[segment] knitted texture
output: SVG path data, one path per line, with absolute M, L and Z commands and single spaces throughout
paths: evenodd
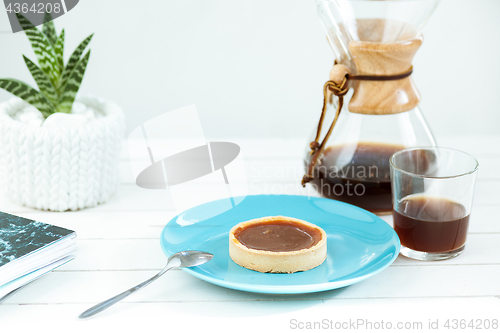
M 44 210 L 59 211 L 76 210 L 94 206 L 105 202 L 116 190 L 119 184 L 118 166 L 124 129 L 123 112 L 117 105 L 91 96 L 78 96 L 78 101 L 101 112 L 104 116 L 81 126 L 53 128 L 33 127 L 10 118 L 18 111 L 27 106 L 25 102 L 16 98 L 0 104 L 0 175 L 3 179 L 2 187 L 6 195 L 18 203 L 30 207 Z

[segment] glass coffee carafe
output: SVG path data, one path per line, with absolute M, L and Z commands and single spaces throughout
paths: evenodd
M 399 0 L 387 1 L 365 0 L 318 0 L 318 12 L 335 55 L 335 65 L 324 88 L 324 106 L 314 141 L 308 147 L 305 158 L 306 174 L 302 184 L 309 183 L 323 196 L 353 204 L 378 214 L 390 213 L 392 209 L 389 156 L 404 148 L 419 146 L 435 146 L 435 141 L 418 107 L 420 96 L 411 78 L 413 57 L 423 41 L 420 31 L 440 0 Z

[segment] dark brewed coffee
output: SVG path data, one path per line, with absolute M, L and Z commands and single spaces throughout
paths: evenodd
M 469 220 L 465 207 L 461 204 L 444 198 L 421 196 L 413 196 L 401 201 L 398 205 L 398 210 L 393 212 L 394 228 L 398 235 L 402 245 L 414 250 L 424 252 L 448 252 L 459 248 L 465 244 Z
M 323 156 L 314 171 L 314 179 L 311 183 L 315 186 L 322 196 L 346 202 L 376 213 L 390 213 L 392 206 L 389 159 L 391 155 L 406 147 L 399 145 L 361 142 L 353 145 L 332 146 L 325 149 Z

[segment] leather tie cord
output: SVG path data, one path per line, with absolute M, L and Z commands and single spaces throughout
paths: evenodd
M 343 106 L 343 98 L 349 90 L 348 85 L 348 80 L 382 81 L 397 80 L 403 79 L 411 75 L 413 71 L 413 66 L 407 72 L 395 75 L 356 75 L 346 74 L 341 84 L 340 85 L 331 80 L 327 81 L 324 85 L 323 90 L 324 97 L 322 111 L 317 130 L 315 140 L 310 143 L 311 153 L 312 157 L 306 173 L 301 182 L 302 186 L 314 179 L 313 171 L 321 155 L 337 121 Z M 332 123 L 321 144 L 319 142 L 320 137 L 328 101 L 328 96 L 327 92 L 328 90 L 338 97 L 338 103 L 335 116 Z

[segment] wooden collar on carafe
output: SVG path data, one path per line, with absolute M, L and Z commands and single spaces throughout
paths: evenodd
M 335 61 L 335 63 L 330 73 L 330 80 L 325 83 L 323 89 L 323 104 L 321 116 L 318 125 L 315 140 L 310 143 L 310 155 L 312 155 L 311 160 L 306 173 L 301 181 L 303 188 L 309 182 L 314 179 L 313 171 L 315 166 L 318 162 L 320 155 L 321 155 L 337 121 L 343 106 L 343 98 L 347 93 L 349 89 L 349 81 L 392 81 L 405 79 L 411 75 L 413 71 L 413 67 L 404 73 L 392 75 L 352 75 L 346 66 Z M 338 102 L 335 117 L 324 138 L 320 145 L 319 140 L 328 102 L 330 96 L 329 93 L 330 93 L 338 97 Z

